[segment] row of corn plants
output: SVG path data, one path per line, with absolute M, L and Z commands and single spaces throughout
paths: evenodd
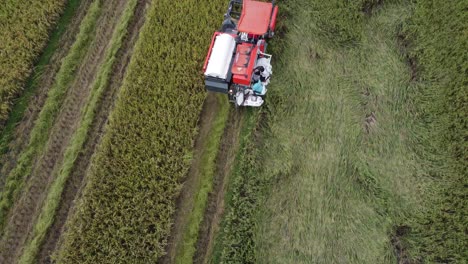
M 66 1 L 62 0 L 52 0 L 20 1 L 8 0 L 2 2 L 0 10 L 0 24 L 2 29 L 0 45 L 0 130 L 8 117 L 13 101 L 22 91 L 25 83 L 32 70 L 32 65 L 47 42 L 49 34 L 63 8 Z
M 55 82 L 49 91 L 47 99 L 38 117 L 30 136 L 30 140 L 25 150 L 21 153 L 16 166 L 7 176 L 4 188 L 0 194 L 0 230 L 3 230 L 8 213 L 23 187 L 25 177 L 31 173 L 34 158 L 38 156 L 44 151 L 48 138 L 48 134 L 54 123 L 54 121 L 59 112 L 61 104 L 70 85 L 75 77 L 75 73 L 85 56 L 87 49 L 94 38 L 95 25 L 101 10 L 101 1 L 95 1 L 89 8 L 88 12 L 83 20 L 75 42 L 70 49 L 69 53 L 64 59 L 60 69 L 56 76 Z
M 28 242 L 19 261 L 21 264 L 34 263 L 37 254 L 48 230 L 54 221 L 56 211 L 59 205 L 63 190 L 66 182 L 70 175 L 75 162 L 87 138 L 88 132 L 96 113 L 95 112 L 104 91 L 109 83 L 112 67 L 115 62 L 117 53 L 121 46 L 130 20 L 133 16 L 137 0 L 130 0 L 114 32 L 110 43 L 105 55 L 105 60 L 101 67 L 93 84 L 87 105 L 82 109 L 83 117 L 77 130 L 74 134 L 70 144 L 67 148 L 64 157 L 64 161 L 48 193 L 38 220 L 34 226 L 32 237 Z
M 151 3 L 147 15 L 147 20 L 141 31 L 121 89 L 101 144 L 94 156 L 88 175 L 83 194 L 67 224 L 67 229 L 56 257 L 58 263 L 155 263 L 163 254 L 171 228 L 175 207 L 175 200 L 179 192 L 181 179 L 187 174 L 198 119 L 205 94 L 200 70 L 210 41 L 210 37 L 225 7 L 225 0 L 207 1 L 190 0 L 182 1 L 158 0 Z

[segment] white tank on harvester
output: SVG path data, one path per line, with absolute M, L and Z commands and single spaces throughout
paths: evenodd
M 271 60 L 272 56 L 265 53 L 267 45 L 266 39 L 273 37 L 278 9 L 274 2 L 270 3 L 248 0 L 230 0 L 227 12 L 224 17 L 224 21 L 220 30 L 214 33 L 205 63 L 203 68 L 206 88 L 208 91 L 224 93 L 228 95 L 229 101 L 235 103 L 236 106 L 249 106 L 258 107 L 263 104 L 272 72 Z

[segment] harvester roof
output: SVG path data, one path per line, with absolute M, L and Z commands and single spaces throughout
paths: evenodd
M 240 32 L 244 32 L 256 35 L 261 35 L 265 34 L 268 30 L 273 9 L 272 3 L 268 3 L 255 1 L 251 0 L 244 0 L 243 3 L 242 13 L 238 25 L 238 29 Z

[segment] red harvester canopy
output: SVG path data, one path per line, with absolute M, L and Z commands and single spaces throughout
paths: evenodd
M 261 35 L 265 34 L 268 30 L 269 25 L 273 7 L 272 3 L 268 3 L 255 1 L 251 0 L 243 0 L 243 6 L 242 13 L 238 25 L 238 29 L 240 32 L 244 32 L 256 35 Z

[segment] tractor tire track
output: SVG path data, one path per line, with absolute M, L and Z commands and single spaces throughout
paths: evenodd
M 214 236 L 219 227 L 221 217 L 224 212 L 224 195 L 228 178 L 232 168 L 238 148 L 243 114 L 243 109 L 236 110 L 232 107 L 229 112 L 228 120 L 220 142 L 220 148 L 215 161 L 216 165 L 213 190 L 209 194 L 203 220 L 200 226 L 195 255 L 193 259 L 194 263 L 204 263 L 205 258 L 211 253 L 211 249 L 213 245 Z M 176 212 L 174 218 L 174 222 L 168 242 L 165 250 L 167 254 L 161 257 L 157 262 L 161 264 L 167 264 L 174 263 L 178 248 L 183 241 L 183 236 L 193 205 L 193 200 L 199 187 L 198 183 L 201 176 L 199 170 L 201 157 L 203 150 L 207 143 L 208 137 L 220 103 L 229 103 L 225 101 L 216 100 L 216 96 L 210 93 L 204 103 L 198 124 L 199 132 L 194 145 L 194 157 L 191 166 L 183 184 L 182 189 L 176 203 Z
M 224 199 L 228 181 L 233 168 L 236 156 L 239 149 L 239 142 L 242 125 L 243 115 L 243 109 L 237 110 L 231 109 L 224 133 L 223 134 L 218 155 L 216 159 L 216 170 L 214 176 L 214 184 L 213 191 L 209 194 L 207 206 L 205 210 L 203 221 L 200 226 L 193 262 L 199 264 L 206 263 L 210 263 L 215 237 L 219 230 L 222 217 L 224 213 Z
M 176 202 L 176 208 L 174 218 L 174 223 L 171 229 L 171 233 L 165 250 L 167 254 L 161 257 L 157 262 L 161 264 L 167 264 L 174 263 L 178 248 L 183 243 L 185 228 L 189 221 L 191 212 L 194 205 L 194 198 L 200 187 L 199 183 L 202 176 L 200 172 L 200 166 L 203 155 L 203 151 L 206 146 L 208 141 L 209 133 L 213 127 L 213 123 L 219 110 L 219 105 L 220 103 L 215 94 L 209 93 L 205 99 L 197 126 L 199 131 L 195 141 L 193 153 L 193 158 L 191 165 L 182 185 L 182 188 Z
M 108 118 L 124 78 L 127 67 L 130 61 L 134 46 L 138 37 L 140 29 L 144 23 L 146 10 L 149 4 L 150 0 L 139 0 L 136 7 L 134 15 L 129 24 L 127 34 L 124 39 L 121 47 L 117 54 L 117 58 L 113 66 L 109 84 L 106 88 L 103 95 L 94 120 L 89 132 L 87 140 L 82 151 L 75 162 L 74 168 L 65 186 L 57 213 L 53 223 L 47 235 L 38 255 L 38 263 L 52 263 L 51 256 L 57 247 L 65 228 L 65 223 L 69 215 L 73 214 L 73 207 L 76 200 L 80 197 L 85 181 L 85 177 L 93 155 L 100 142 L 101 137 L 104 133 Z
M 15 263 L 18 259 L 22 252 L 22 248 L 30 233 L 42 206 L 42 203 L 47 194 L 48 187 L 53 180 L 54 171 L 57 170 L 62 162 L 64 152 L 78 124 L 81 117 L 81 110 L 87 101 L 91 86 L 97 70 L 103 59 L 104 52 L 108 43 L 111 38 L 113 30 L 125 6 L 125 0 L 112 0 L 103 2 L 102 13 L 97 23 L 96 37 L 89 51 L 77 72 L 75 81 L 70 88 L 59 115 L 53 128 L 50 134 L 46 149 L 42 157 L 37 157 L 32 173 L 29 177 L 22 195 L 10 213 L 8 223 L 5 230 L 5 234 L 0 241 L 0 263 Z
M 74 42 L 82 20 L 86 14 L 89 6 L 92 0 L 83 0 L 77 10 L 68 28 L 61 38 L 53 55 L 48 65 L 43 69 L 36 69 L 33 71 L 40 70 L 44 71 L 39 75 L 38 89 L 33 93 L 35 94 L 29 103 L 22 119 L 15 129 L 13 139 L 8 146 L 9 150 L 6 154 L 0 155 L 0 183 L 0 192 L 3 188 L 5 183 L 6 177 L 16 165 L 20 154 L 26 147 L 29 141 L 29 137 L 39 113 L 47 98 L 49 88 L 53 85 L 55 77 L 61 66 L 61 62 L 68 52 Z

